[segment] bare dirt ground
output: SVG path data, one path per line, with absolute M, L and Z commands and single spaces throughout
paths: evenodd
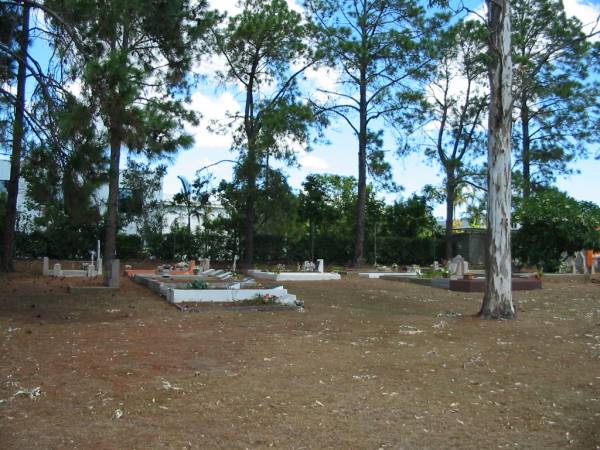
M 306 312 L 238 312 L 211 310 L 201 313 L 182 313 L 148 290 L 124 279 L 119 293 L 72 295 L 65 288 L 73 280 L 55 280 L 23 272 L 0 277 L 0 448 L 61 448 L 128 449 L 172 448 L 407 449 L 516 449 L 600 449 L 600 284 L 569 281 L 546 283 L 543 290 L 516 294 L 520 316 L 514 321 L 481 321 L 470 316 L 479 309 L 481 294 L 462 294 L 399 282 L 348 277 L 341 281 L 285 283 L 287 288 L 306 303 Z

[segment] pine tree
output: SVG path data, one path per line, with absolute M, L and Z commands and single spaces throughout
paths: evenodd
M 378 150 L 377 141 L 382 135 L 372 129 L 378 121 L 407 110 L 420 97 L 412 81 L 423 78 L 430 69 L 431 56 L 429 39 L 438 25 L 438 20 L 427 21 L 424 10 L 416 1 L 410 0 L 381 1 L 377 0 L 310 0 L 306 2 L 310 14 L 320 31 L 320 47 L 326 53 L 329 65 L 340 73 L 336 91 L 321 91 L 329 96 L 329 102 L 321 105 L 321 110 L 344 120 L 352 130 L 358 140 L 358 197 L 355 234 L 354 265 L 364 265 L 365 213 L 367 198 L 367 174 L 370 149 Z
M 309 31 L 300 14 L 289 9 L 286 0 L 248 0 L 241 2 L 242 12 L 230 18 L 222 29 L 215 31 L 213 38 L 215 50 L 225 57 L 227 64 L 220 77 L 224 82 L 241 84 L 243 98 L 243 112 L 231 118 L 234 129 L 234 149 L 240 153 L 233 183 L 240 188 L 243 199 L 240 205 L 244 215 L 244 226 L 243 239 L 244 253 L 242 263 L 247 268 L 253 263 L 255 248 L 256 206 L 259 196 L 267 196 L 270 170 L 269 163 L 270 158 L 291 162 L 294 157 L 294 144 L 307 145 L 310 125 L 316 121 L 310 107 L 302 100 L 298 86 L 298 78 L 315 60 L 305 39 Z M 259 179 L 262 173 L 265 186 L 263 192 L 259 192 Z
M 590 60 L 592 47 L 590 39 L 598 30 L 584 32 L 582 23 L 576 18 L 567 17 L 562 0 L 514 0 L 512 7 L 512 31 L 515 89 L 515 102 L 517 122 L 514 132 L 517 160 L 521 162 L 522 191 L 524 197 L 528 197 L 536 185 L 543 185 L 553 181 L 557 174 L 569 173 L 569 163 L 577 157 L 587 155 L 587 145 L 600 137 L 593 131 L 598 125 L 598 112 L 596 107 L 600 93 L 599 84 L 593 80 L 594 63 Z
M 208 12 L 206 1 L 173 0 L 166 2 L 150 2 L 139 0 L 113 0 L 106 2 L 70 0 L 50 0 L 45 3 L 63 17 L 76 33 L 81 41 L 87 43 L 90 48 L 87 54 L 73 51 L 62 24 L 55 21 L 57 39 L 54 45 L 71 61 L 70 72 L 82 81 L 84 97 L 95 107 L 94 112 L 105 128 L 109 152 L 109 190 L 106 215 L 105 260 L 107 267 L 117 254 L 116 239 L 118 223 L 119 173 L 122 147 L 156 158 L 191 146 L 193 141 L 183 128 L 186 122 L 195 123 L 195 115 L 185 109 L 184 102 L 189 82 L 188 73 L 193 60 L 202 44 L 203 35 L 216 19 L 216 15 Z

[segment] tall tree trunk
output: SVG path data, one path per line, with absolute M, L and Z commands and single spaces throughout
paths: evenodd
M 448 261 L 453 257 L 452 242 L 453 244 L 453 231 L 454 209 L 454 205 L 456 194 L 456 189 L 454 177 L 452 174 L 447 173 L 446 190 L 446 215 L 445 230 L 446 234 L 445 241 L 445 256 Z
M 490 51 L 495 58 L 489 68 L 490 94 L 490 103 L 488 125 L 488 188 L 486 270 L 486 288 L 479 316 L 485 318 L 516 318 L 516 312 L 512 302 L 511 244 L 510 227 L 511 215 L 511 150 L 512 74 L 510 8 L 510 0 L 487 0 L 488 10 L 488 24 L 490 32 Z
M 365 77 L 366 69 L 361 71 L 360 95 L 359 134 L 358 138 L 359 142 L 358 163 L 358 189 L 355 244 L 354 260 L 353 262 L 355 267 L 359 267 L 365 264 L 364 252 L 365 216 L 367 192 L 367 185 L 366 181 L 367 175 L 367 89 Z
M 524 89 L 521 95 L 521 109 L 520 113 L 521 117 L 522 135 L 522 160 L 523 182 L 523 197 L 526 199 L 530 197 L 531 189 L 530 158 L 530 147 L 529 124 L 529 111 L 527 103 L 527 94 Z
M 14 271 L 15 237 L 16 233 L 17 207 L 21 161 L 24 139 L 24 119 L 26 84 L 26 63 L 28 52 L 29 30 L 29 17 L 30 7 L 24 3 L 22 14 L 20 41 L 19 61 L 17 79 L 17 91 L 13 129 L 13 134 L 10 178 L 8 186 L 7 201 L 3 233 L 2 271 Z
M 119 184 L 119 173 L 121 145 L 120 127 L 116 126 L 110 128 L 110 145 L 111 149 L 109 175 L 109 191 L 107 207 L 106 220 L 104 262 L 104 279 L 107 284 L 110 273 L 111 263 L 116 258 L 116 242 L 117 230 L 118 208 Z
M 315 257 L 314 257 L 315 237 L 315 225 L 314 220 L 310 219 L 310 236 L 311 244 L 310 257 L 311 261 L 314 261 Z
M 188 204 L 187 211 L 187 227 L 188 239 L 190 235 L 191 237 L 191 218 L 192 214 L 191 207 L 191 199 L 190 199 Z M 192 194 L 187 194 L 190 195 Z
M 244 238 L 244 257 L 242 263 L 243 268 L 247 270 L 251 268 L 254 261 L 254 250 L 255 246 L 254 237 L 255 218 L 256 196 L 257 164 L 255 151 L 251 149 L 248 153 L 248 158 L 245 169 L 246 173 L 246 188 L 245 211 Z M 253 147 L 253 142 L 249 145 Z

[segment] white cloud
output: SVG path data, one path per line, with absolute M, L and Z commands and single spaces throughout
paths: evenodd
M 210 126 L 211 122 L 225 120 L 227 113 L 240 113 L 240 106 L 233 96 L 230 92 L 225 92 L 220 95 L 209 96 L 201 92 L 197 92 L 192 95 L 190 109 L 203 115 L 199 126 L 189 128 L 188 131 L 194 135 L 195 141 L 195 148 L 222 148 L 227 149 L 231 147 L 232 143 L 232 137 L 231 133 L 221 134 L 210 130 Z
M 82 83 L 80 79 L 67 83 L 64 87 L 71 94 L 76 97 L 81 97 L 82 89 Z
M 578 18 L 584 26 L 584 31 L 589 32 L 591 31 L 600 16 L 600 4 L 596 4 L 588 1 L 572 0 L 563 0 L 565 10 L 568 16 Z M 591 40 L 597 41 L 600 37 L 595 35 Z
M 303 170 L 307 172 L 314 171 L 324 171 L 329 169 L 330 165 L 325 159 L 313 154 L 306 152 L 306 150 L 301 150 L 297 152 L 298 154 L 298 160 Z
M 209 3 L 209 7 L 213 9 L 217 9 L 220 11 L 225 12 L 229 15 L 235 15 L 241 12 L 241 8 L 239 6 L 239 0 L 210 0 Z M 304 11 L 301 5 L 295 0 L 287 0 L 288 5 L 289 9 L 302 13 Z
M 222 12 L 226 12 L 229 15 L 233 15 L 238 14 L 241 10 L 238 5 L 238 0 L 211 0 L 209 3 L 209 8 L 213 9 L 217 9 Z

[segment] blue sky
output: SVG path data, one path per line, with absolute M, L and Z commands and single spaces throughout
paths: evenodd
M 194 94 L 192 107 L 203 113 L 205 118 L 198 128 L 190 130 L 197 138 L 194 148 L 180 154 L 169 168 L 164 185 L 164 194 L 167 198 L 180 190 L 180 183 L 176 176 L 182 175 L 192 180 L 196 170 L 219 160 L 236 157 L 228 151 L 230 140 L 227 136 L 220 136 L 207 132 L 205 128 L 208 121 L 221 118 L 225 111 L 239 108 L 234 89 L 230 90 L 216 89 L 210 86 L 210 74 L 216 68 L 222 67 L 222 63 L 216 58 L 209 62 L 205 61 L 198 64 L 197 70 L 208 75 L 209 84 L 205 85 Z M 302 182 L 307 174 L 315 172 L 357 176 L 357 145 L 356 140 L 349 127 L 341 122 L 336 122 L 327 130 L 326 135 L 329 145 L 316 145 L 312 152 L 308 153 L 299 148 L 298 159 L 300 168 L 286 168 L 291 186 L 299 189 Z M 439 185 L 443 179 L 437 167 L 426 161 L 423 156 L 414 153 L 399 160 L 390 151 L 388 160 L 392 163 L 394 181 L 405 188 L 401 195 L 405 197 L 421 190 L 426 184 Z M 591 159 L 577 161 L 572 167 L 581 173 L 565 178 L 558 178 L 557 183 L 558 187 L 578 199 L 592 201 L 600 204 L 600 161 Z M 600 1 L 563 0 L 568 14 L 577 16 L 585 23 L 600 14 Z M 232 171 L 231 164 L 226 163 L 209 168 L 217 181 L 223 178 L 230 179 Z M 317 85 L 331 82 L 331 75 L 321 70 L 315 72 L 310 70 L 306 77 Z M 212 1 L 214 7 L 236 13 L 235 0 Z M 394 139 L 388 132 L 385 139 L 386 149 L 394 150 Z M 438 205 L 435 209 L 436 216 L 445 216 L 444 205 Z M 291 7 L 299 9 L 298 2 L 294 0 L 287 0 Z M 600 149 L 591 147 L 590 154 L 600 154 Z M 386 195 L 387 200 L 393 200 L 397 195 Z
M 229 151 L 231 141 L 230 137 L 209 132 L 207 128 L 211 120 L 222 120 L 226 112 L 240 109 L 240 95 L 235 86 L 219 87 L 213 77 L 215 71 L 225 64 L 216 56 L 209 60 L 197 62 L 194 72 L 206 75 L 206 81 L 202 82 L 193 94 L 190 107 L 204 116 L 198 127 L 187 129 L 196 138 L 194 147 L 177 155 L 168 169 L 163 188 L 164 197 L 169 198 L 181 189 L 178 175 L 193 180 L 196 170 L 223 159 L 233 159 L 236 155 Z M 349 127 L 343 121 L 332 124 L 326 132 L 326 138 L 331 143 L 315 145 L 311 153 L 299 146 L 297 156 L 299 167 L 289 167 L 285 169 L 292 187 L 299 189 L 306 175 L 317 172 L 357 176 L 357 142 Z M 390 150 L 388 159 L 392 165 L 394 181 L 405 188 L 400 195 L 404 197 L 420 191 L 427 184 L 438 185 L 444 180 L 438 168 L 425 160 L 423 156 L 414 153 L 399 160 L 394 154 L 395 142 L 390 133 L 385 134 L 385 148 Z M 558 178 L 558 187 L 578 199 L 592 201 L 600 204 L 600 160 L 590 159 L 577 161 L 572 167 L 581 173 L 565 178 Z M 600 15 L 600 0 L 563 0 L 568 14 L 577 16 L 585 23 Z M 324 69 L 307 71 L 308 84 L 333 89 L 335 75 Z M 231 179 L 232 166 L 229 162 L 209 168 L 217 183 L 221 179 Z M 236 14 L 236 0 L 212 0 L 212 7 Z M 436 216 L 445 216 L 444 205 L 438 205 L 435 209 Z M 287 0 L 291 7 L 300 11 L 299 0 Z M 42 55 L 47 48 L 39 47 L 31 50 Z M 600 148 L 590 148 L 590 154 L 600 154 Z M 384 196 L 390 201 L 396 198 L 397 194 Z

